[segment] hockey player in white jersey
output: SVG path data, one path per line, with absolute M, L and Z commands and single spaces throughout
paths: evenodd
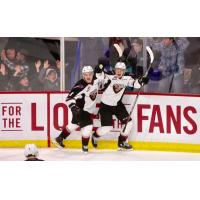
M 72 89 L 67 97 L 66 102 L 69 108 L 71 109 L 72 113 L 72 122 L 67 127 L 63 129 L 59 136 L 54 139 L 53 142 L 57 147 L 61 147 L 64 148 L 65 146 L 63 143 L 64 139 L 66 139 L 70 134 L 72 132 L 78 128 L 79 127 L 81 128 L 82 140 L 82 148 L 83 152 L 88 152 L 88 145 L 90 137 L 92 133 L 93 123 L 92 118 L 92 114 L 94 114 L 96 106 L 96 101 L 98 93 L 98 91 L 102 86 L 101 69 L 99 69 L 99 73 L 95 74 L 97 76 L 94 76 L 94 72 L 92 67 L 90 66 L 84 66 L 82 70 L 82 76 L 83 78 L 75 84 L 75 85 Z
M 132 126 L 133 123 L 131 117 L 129 120 L 129 114 L 126 109 L 122 101 L 122 98 L 124 94 L 126 86 L 137 88 L 139 88 L 143 85 L 148 83 L 148 78 L 146 77 L 142 77 L 138 79 L 134 80 L 131 76 L 127 76 L 125 75 L 126 65 L 122 62 L 118 62 L 115 66 L 115 72 L 113 75 L 109 75 L 105 74 L 105 86 L 104 84 L 105 89 L 102 95 L 101 99 L 100 110 L 99 110 L 101 125 L 92 136 L 92 143 L 95 148 L 97 147 L 98 138 L 102 136 L 112 130 L 112 117 L 114 114 L 117 118 L 117 119 L 121 121 L 122 125 L 123 125 L 127 124 L 124 132 L 121 132 L 118 138 L 118 148 L 121 149 L 132 149 L 132 146 L 126 142 L 129 134 L 131 132 Z

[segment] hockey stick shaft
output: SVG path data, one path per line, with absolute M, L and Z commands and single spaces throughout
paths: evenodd
M 136 97 L 130 112 L 124 127 L 122 131 L 123 134 L 127 126 L 127 122 L 128 123 L 130 119 L 134 109 L 139 97 L 141 90 L 142 89 L 144 85 L 142 85 L 139 89 L 137 93 Z M 143 76 L 143 77 L 147 77 L 150 70 L 151 69 L 154 58 L 154 56 L 152 50 L 151 51 L 150 47 L 147 46 L 146 49 L 150 56 L 150 64 L 149 68 L 148 68 Z
M 144 86 L 140 87 L 138 91 L 134 102 L 128 117 L 125 125 L 122 132 L 125 132 L 126 127 L 128 122 L 129 122 L 130 119 L 136 104 L 139 97 L 139 95 L 141 91 L 141 90 L 143 87 Z

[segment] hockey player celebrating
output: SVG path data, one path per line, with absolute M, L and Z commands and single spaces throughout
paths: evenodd
M 124 94 L 125 89 L 127 86 L 132 87 L 139 88 L 143 85 L 148 83 L 148 78 L 146 77 L 145 76 L 135 80 L 130 76 L 126 76 L 125 74 L 126 66 L 123 62 L 118 62 L 115 66 L 115 71 L 114 75 L 109 75 L 105 74 L 105 89 L 102 95 L 101 100 L 100 109 L 99 111 L 100 115 L 101 127 L 98 128 L 96 132 L 92 135 L 92 144 L 96 149 L 97 145 L 98 138 L 109 132 L 112 128 L 112 115 L 115 115 L 120 122 L 124 125 L 126 124 L 126 127 L 124 131 L 120 133 L 119 137 L 118 138 L 118 148 L 121 149 L 132 149 L 132 146 L 126 142 L 128 136 L 131 131 L 132 127 L 132 120 L 129 116 L 129 114 L 126 109 L 122 101 L 122 98 Z
M 102 84 L 102 78 L 101 73 L 96 73 L 96 77 L 94 76 L 94 72 L 92 67 L 90 66 L 84 66 L 82 70 L 82 76 L 83 78 L 75 84 L 75 85 L 70 92 L 66 100 L 67 105 L 71 109 L 72 113 L 72 123 L 67 126 L 67 127 L 63 129 L 59 136 L 54 139 L 53 142 L 57 147 L 61 147 L 64 148 L 63 140 L 67 138 L 70 134 L 72 132 L 78 128 L 79 127 L 81 128 L 82 140 L 82 148 L 83 152 L 88 152 L 88 145 L 90 137 L 92 133 L 93 123 L 91 116 L 95 111 L 96 106 L 96 102 L 98 91 L 101 88 Z M 100 68 L 99 72 L 102 70 Z

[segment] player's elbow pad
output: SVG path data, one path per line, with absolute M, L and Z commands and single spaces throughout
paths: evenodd
M 69 108 L 69 105 L 74 104 L 76 103 L 75 99 L 66 99 L 66 103 Z

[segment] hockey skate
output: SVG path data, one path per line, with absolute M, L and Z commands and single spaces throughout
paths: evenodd
M 132 145 L 128 144 L 125 140 L 124 142 L 120 142 L 120 144 L 118 141 L 118 150 L 125 150 L 129 151 L 133 150 L 133 149 Z
M 62 149 L 66 146 L 63 144 L 63 138 L 59 136 L 54 139 L 52 141 L 53 144 L 60 149 Z
M 88 146 L 82 146 L 82 149 L 83 153 L 88 153 Z
M 98 147 L 97 139 L 93 134 L 91 139 L 93 147 L 96 148 Z

